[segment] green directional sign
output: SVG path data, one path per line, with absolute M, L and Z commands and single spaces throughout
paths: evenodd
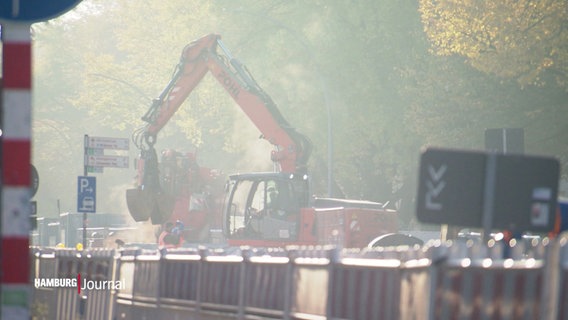
M 100 155 L 104 155 L 104 149 L 100 148 L 86 148 L 86 154 L 89 155 L 93 155 L 97 156 Z

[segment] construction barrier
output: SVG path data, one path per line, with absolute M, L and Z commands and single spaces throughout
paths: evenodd
M 333 269 L 330 284 L 329 297 L 329 314 L 332 318 L 351 319 L 399 319 L 399 314 L 401 274 L 400 270 L 401 262 L 395 259 L 383 259 L 375 261 L 368 261 L 364 259 L 353 259 L 341 262 Z
M 257 316 L 277 318 L 280 319 L 284 318 L 284 314 L 289 312 L 290 308 L 290 296 L 291 270 L 290 259 L 287 252 L 283 250 L 272 250 L 267 252 L 264 250 L 250 250 L 245 252 L 244 277 L 243 281 L 244 295 L 242 302 L 244 306 L 244 313 Z
M 447 253 L 443 261 L 439 263 L 437 267 L 432 269 L 431 282 L 431 305 L 429 319 L 545 319 L 548 310 L 544 308 L 545 302 L 545 260 L 547 256 L 548 242 L 540 243 L 515 243 L 505 250 L 502 245 L 495 244 L 490 246 L 473 245 L 466 243 L 455 244 Z M 443 250 L 448 248 L 435 247 L 431 250 Z M 503 252 L 508 252 L 509 257 L 503 257 Z
M 158 286 L 159 308 L 156 309 L 157 315 L 154 319 L 194 319 L 199 312 L 197 306 L 199 286 L 200 281 L 199 270 L 201 262 L 201 256 L 198 250 L 183 250 L 179 249 L 175 251 L 162 251 L 159 269 L 158 280 Z
M 168 252 L 163 252 L 160 271 L 159 294 L 163 306 L 171 305 L 171 306 L 195 308 L 196 304 L 199 281 L 199 272 L 201 256 L 198 250 L 187 251 Z
M 237 313 L 241 303 L 242 295 L 240 291 L 242 278 L 241 274 L 244 267 L 242 255 L 232 254 L 227 254 L 222 251 L 216 251 L 214 252 L 209 252 L 203 256 L 200 272 L 201 285 L 199 287 L 199 301 L 203 309 L 211 310 L 226 311 L 230 313 Z
M 73 315 L 72 319 L 105 319 L 111 317 L 113 304 L 112 297 L 112 291 L 110 284 L 114 277 L 114 269 L 115 263 L 114 250 L 110 250 L 101 249 L 87 252 L 71 250 L 56 250 L 57 268 L 56 278 L 61 279 L 75 280 L 78 286 L 67 286 L 56 290 L 58 295 L 57 302 L 57 319 L 71 318 L 68 316 Z M 104 284 L 109 286 L 109 289 L 98 289 L 99 284 Z M 97 287 L 93 284 L 97 282 Z
M 78 288 L 71 286 L 57 287 L 35 286 L 32 312 L 35 319 L 344 319 L 472 319 L 568 319 L 568 238 L 562 238 L 551 244 L 546 241 L 526 241 L 507 246 L 497 243 L 483 245 L 478 242 L 430 243 L 424 246 L 354 250 L 341 250 L 334 248 L 303 248 L 273 249 L 249 248 L 187 248 L 160 250 L 124 249 L 118 252 L 107 250 L 32 249 L 33 279 L 77 279 L 78 275 L 84 280 L 115 283 L 113 288 L 86 288 L 78 292 Z
M 41 279 L 45 279 L 56 278 L 57 274 L 57 260 L 55 257 L 55 249 L 42 249 L 32 248 L 31 252 L 33 252 L 31 264 L 34 269 L 33 276 L 30 282 L 33 286 L 33 300 L 31 313 L 39 320 L 56 319 L 57 311 L 55 307 L 57 304 L 57 295 L 56 288 L 37 286 L 35 282 Z
M 334 259 L 332 250 L 316 250 L 295 250 L 291 252 L 292 281 L 287 285 L 291 286 L 291 306 L 290 315 L 295 319 L 325 319 L 327 304 L 327 292 L 329 288 L 329 283 L 330 273 Z
M 568 320 L 568 238 L 563 238 L 560 242 L 558 268 L 559 266 L 559 274 L 558 281 L 554 282 L 559 284 L 557 291 L 558 292 L 557 311 L 557 320 Z
M 158 290 L 159 286 L 160 253 L 156 251 L 130 250 L 124 250 L 117 262 L 119 271 L 118 276 L 124 283 L 124 289 L 118 290 L 116 304 L 116 310 L 117 318 L 122 319 L 158 319 L 159 294 Z
M 84 267 L 81 279 L 82 283 L 81 298 L 82 300 L 80 304 L 84 309 L 85 319 L 101 319 L 110 318 L 113 313 L 114 301 L 113 296 L 117 290 L 121 290 L 117 277 L 115 259 L 115 251 L 106 249 L 95 249 L 83 254 Z M 94 286 L 90 281 L 95 282 Z
M 437 281 L 433 283 L 435 295 L 434 308 L 434 318 L 442 320 L 452 319 L 543 319 L 542 299 L 543 291 L 543 262 L 529 261 L 493 261 L 487 265 L 479 264 L 466 260 L 460 261 L 450 261 L 436 270 Z

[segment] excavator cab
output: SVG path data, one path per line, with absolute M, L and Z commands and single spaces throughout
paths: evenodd
M 229 177 L 224 209 L 224 234 L 229 239 L 287 241 L 297 240 L 300 215 L 300 209 L 308 206 L 309 197 L 307 176 L 301 176 L 283 173 L 251 173 L 233 175 Z

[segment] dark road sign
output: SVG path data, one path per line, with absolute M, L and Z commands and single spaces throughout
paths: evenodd
M 522 231 L 547 232 L 553 228 L 555 211 L 557 200 L 560 165 L 556 159 L 540 157 L 442 149 L 428 149 L 421 155 L 416 211 L 417 217 L 421 222 L 472 227 L 484 227 L 484 214 L 488 214 L 490 227 Z
M 510 230 L 526 230 L 538 232 L 547 232 L 553 229 L 558 196 L 558 188 L 560 168 L 559 162 L 555 159 L 539 157 L 528 157 L 520 155 L 506 156 L 497 156 L 497 165 L 495 195 L 493 226 Z
M 420 221 L 431 223 L 467 226 L 480 226 L 483 201 L 483 191 L 485 164 L 485 155 L 480 153 L 466 152 L 458 152 L 447 150 L 438 150 L 428 149 L 421 157 L 417 203 L 417 216 Z
M 55 0 L 57 1 L 49 0 L 0 0 L 0 19 L 18 22 L 34 22 L 47 20 L 58 16 L 75 7 L 82 0 Z

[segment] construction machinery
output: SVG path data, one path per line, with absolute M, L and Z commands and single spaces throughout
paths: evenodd
M 132 217 L 137 221 L 151 220 L 153 224 L 163 225 L 180 221 L 185 225 L 184 236 L 186 240 L 199 242 L 222 241 L 232 245 L 271 246 L 332 244 L 344 247 L 364 247 L 376 237 L 397 231 L 397 213 L 380 203 L 368 201 L 312 197 L 309 184 L 308 161 L 312 148 L 310 140 L 291 126 L 283 116 L 269 95 L 260 87 L 244 65 L 231 55 L 218 34 L 209 34 L 190 43 L 183 49 L 180 61 L 170 82 L 142 118 L 147 123 L 133 135 L 133 140 L 140 150 L 140 157 L 137 162 L 137 179 L 136 188 L 127 190 L 127 204 Z M 274 148 L 270 155 L 275 167 L 274 172 L 262 172 L 231 175 L 225 179 L 215 171 L 198 165 L 194 154 L 181 154 L 176 151 L 166 150 L 159 161 L 155 146 L 158 134 L 208 72 L 213 75 L 261 133 L 261 137 L 270 143 Z

